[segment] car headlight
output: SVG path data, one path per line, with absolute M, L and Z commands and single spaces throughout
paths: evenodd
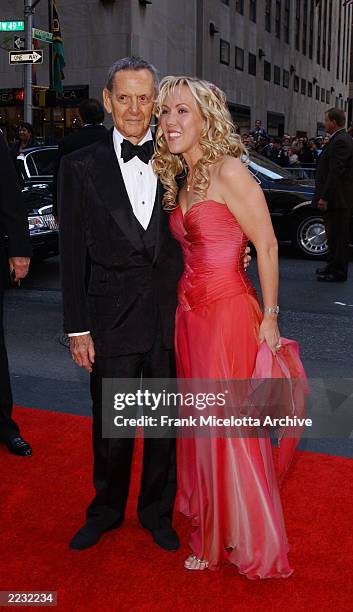
M 28 218 L 29 230 L 38 229 L 45 227 L 45 225 L 43 222 L 42 218 L 39 216 L 29 216 Z

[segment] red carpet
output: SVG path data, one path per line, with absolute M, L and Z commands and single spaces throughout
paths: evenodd
M 251 581 L 239 575 L 233 567 L 227 566 L 219 572 L 187 572 L 182 565 L 187 553 L 188 522 L 181 516 L 176 516 L 175 525 L 182 538 L 181 550 L 177 553 L 166 553 L 154 545 L 148 533 L 139 526 L 135 515 L 136 493 L 138 486 L 138 469 L 134 470 L 131 494 L 126 522 L 122 528 L 106 535 L 96 548 L 79 553 L 68 550 L 68 540 L 84 520 L 84 509 L 91 497 L 91 457 L 90 418 L 19 408 L 14 414 L 21 426 L 22 434 L 32 442 L 34 453 L 30 459 L 11 456 L 1 445 L 0 510 L 1 539 L 0 548 L 0 590 L 57 590 L 59 611 L 153 611 L 166 610 L 200 612 L 217 610 L 302 612 L 311 610 L 343 612 L 353 609 L 353 460 L 310 453 L 299 453 L 283 488 L 282 496 L 291 550 L 290 559 L 295 571 L 294 575 L 286 580 Z

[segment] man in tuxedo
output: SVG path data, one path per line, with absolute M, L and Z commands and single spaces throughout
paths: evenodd
M 316 175 L 316 186 L 313 203 L 323 214 L 328 245 L 327 266 L 317 269 L 317 280 L 321 282 L 343 282 L 347 280 L 349 255 L 349 241 L 353 210 L 353 141 L 345 129 L 346 118 L 343 110 L 332 108 L 325 113 L 325 129 L 332 136 L 318 159 Z
M 64 327 L 69 336 L 72 356 L 76 363 L 90 372 L 93 419 L 94 483 L 96 493 L 87 510 L 85 523 L 70 542 L 71 549 L 82 550 L 94 545 L 99 541 L 103 533 L 122 524 L 128 495 L 134 439 L 108 439 L 102 437 L 102 382 L 104 378 L 139 378 L 142 374 L 148 378 L 167 378 L 175 376 L 173 345 L 176 286 L 182 271 L 181 253 L 178 245 L 169 232 L 168 217 L 161 205 L 162 188 L 151 168 L 153 145 L 150 124 L 155 96 L 158 89 L 158 77 L 154 67 L 140 58 L 121 59 L 112 66 L 103 94 L 105 108 L 112 116 L 114 128 L 94 144 L 62 158 L 59 176 L 59 195 L 60 243 L 64 314 Z M 137 513 L 141 524 L 150 531 L 156 544 L 166 550 L 175 551 L 179 545 L 178 537 L 171 524 L 176 487 L 175 439 L 144 439 L 143 467 Z M 86 291 L 86 251 L 91 261 L 90 277 Z
M 97 100 L 92 98 L 82 101 L 79 106 L 79 113 L 82 125 L 81 128 L 68 135 L 59 142 L 58 155 L 53 180 L 53 215 L 58 218 L 57 203 L 57 178 L 61 160 L 63 156 L 89 145 L 97 141 L 106 136 L 107 131 L 103 124 L 104 118 L 104 109 L 101 103 Z
M 13 403 L 3 325 L 3 307 L 4 291 L 9 279 L 9 271 L 14 282 L 18 282 L 27 275 L 31 252 L 31 247 L 29 234 L 28 219 L 18 182 L 16 170 L 12 159 L 1 131 L 0 132 L 0 442 L 6 444 L 10 452 L 22 456 L 28 456 L 32 454 L 32 450 L 29 444 L 21 437 L 18 425 L 12 418 L 12 409 Z M 7 236 L 7 257 L 5 247 L 5 236 Z

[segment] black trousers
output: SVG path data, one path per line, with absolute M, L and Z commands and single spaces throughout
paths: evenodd
M 4 294 L 0 289 L 0 441 L 4 442 L 10 438 L 19 434 L 19 429 L 15 421 L 11 418 L 12 412 L 13 402 L 8 365 L 8 360 L 4 337 L 3 320 L 3 304 Z
M 323 215 L 324 216 L 325 230 L 328 242 L 328 254 L 327 261 L 329 272 L 338 277 L 343 279 L 347 278 L 348 271 L 349 253 L 350 224 L 352 216 L 352 209 L 334 209 L 325 211 Z
M 132 459 L 135 439 L 108 439 L 102 437 L 102 381 L 103 377 L 138 378 L 142 375 L 147 378 L 166 378 L 175 377 L 175 369 L 174 352 L 163 347 L 160 334 L 158 332 L 152 349 L 146 353 L 106 358 L 97 356 L 91 376 L 91 393 L 93 405 L 93 420 L 94 484 L 96 495 L 88 507 L 86 516 L 89 523 L 102 530 L 123 522 L 129 490 Z M 151 530 L 171 526 L 177 484 L 176 479 L 176 451 L 175 439 L 159 439 L 145 438 L 144 443 L 143 464 L 138 505 L 138 516 L 143 526 Z

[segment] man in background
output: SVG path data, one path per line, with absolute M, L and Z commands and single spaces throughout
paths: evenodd
M 15 167 L 1 131 L 0 132 L 0 442 L 6 444 L 10 452 L 22 456 L 28 456 L 32 454 L 32 450 L 29 444 L 21 437 L 18 425 L 12 418 L 12 411 L 13 403 L 3 325 L 3 306 L 4 290 L 8 282 L 9 271 L 14 282 L 18 282 L 27 275 L 30 260 L 31 248 L 27 216 L 17 178 Z M 4 236 L 7 236 L 7 248 L 8 262 L 6 256 Z
M 63 156 L 90 145 L 102 139 L 108 133 L 103 124 L 104 118 L 104 109 L 101 103 L 95 99 L 88 99 L 81 102 L 79 107 L 79 111 L 82 127 L 78 130 L 70 134 L 61 140 L 59 144 L 57 161 L 53 181 L 53 213 L 54 217 L 58 218 L 57 195 L 57 178 L 61 160 Z
M 317 207 L 323 214 L 328 245 L 327 265 L 317 270 L 317 280 L 323 282 L 343 282 L 347 280 L 349 255 L 349 247 L 350 227 L 353 211 L 353 141 L 345 129 L 346 117 L 344 111 L 340 109 L 332 108 L 325 113 L 325 129 L 331 137 L 328 143 L 324 148 L 318 160 L 316 175 L 316 187 L 312 205 Z

